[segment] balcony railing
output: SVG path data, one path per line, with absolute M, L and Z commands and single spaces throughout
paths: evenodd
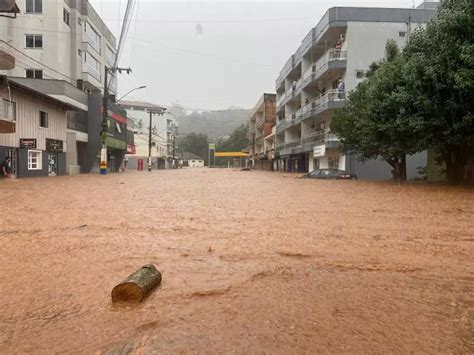
M 343 90 L 333 89 L 335 90 L 330 90 L 310 102 L 303 107 L 303 114 L 308 112 L 312 110 L 317 110 L 320 106 L 328 103 L 329 102 L 344 101 L 346 97 L 346 94 L 344 90 Z
M 276 104 L 279 108 L 280 107 L 285 99 L 286 99 L 286 93 L 284 93 L 277 99 Z
M 317 131 L 313 133 L 306 135 L 302 138 L 303 143 L 321 143 L 334 142 L 338 142 L 339 138 L 333 133 L 332 134 L 328 128 L 327 130 Z
M 302 117 L 303 111 L 304 110 L 300 109 L 295 112 L 291 114 L 291 120 L 296 120 Z
M 347 60 L 347 50 L 331 49 L 325 53 L 319 60 L 314 63 L 304 72 L 303 76 L 303 80 L 305 80 L 311 76 L 311 75 L 315 74 L 315 76 L 319 76 L 321 74 L 325 67 L 329 62 L 341 60 Z

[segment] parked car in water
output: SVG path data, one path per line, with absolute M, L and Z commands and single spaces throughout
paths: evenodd
M 342 170 L 334 169 L 316 169 L 302 176 L 301 178 L 322 179 L 334 179 L 353 180 L 357 180 L 357 175 Z

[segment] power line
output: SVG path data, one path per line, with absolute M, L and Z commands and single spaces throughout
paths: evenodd
M 249 23 L 256 22 L 254 23 L 263 22 L 296 21 L 301 21 L 313 19 L 315 18 L 311 17 L 295 17 L 293 18 L 273 18 L 251 19 L 212 19 L 208 20 L 204 19 L 176 19 L 172 20 L 164 19 L 139 19 L 131 20 L 131 22 L 166 23 L 231 23 Z M 102 18 L 103 21 L 122 21 L 122 18 Z M 49 19 L 62 19 L 62 17 L 56 17 L 42 16 L 42 18 Z M 30 18 L 29 16 L 19 15 L 18 14 L 17 18 Z
M 6 45 L 11 48 L 15 51 L 26 57 L 36 63 L 66 78 L 69 80 L 71 80 L 72 83 L 75 83 L 76 80 L 69 76 L 65 74 L 58 71 L 59 70 L 54 69 L 39 61 L 26 54 L 15 47 L 11 45 L 5 41 L 0 39 L 0 41 Z

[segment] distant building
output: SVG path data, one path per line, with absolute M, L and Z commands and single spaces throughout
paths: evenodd
M 204 159 L 201 157 L 193 153 L 188 152 L 184 152 L 181 157 L 183 166 L 186 167 L 190 167 L 194 168 L 197 167 L 204 167 Z
M 276 95 L 274 94 L 264 93 L 250 113 L 249 117 L 248 126 L 249 153 L 252 167 L 256 169 L 273 170 L 274 132 L 272 136 L 272 128 L 275 124 L 276 120 Z
M 330 126 L 334 112 L 344 106 L 348 92 L 354 89 L 365 77 L 371 63 L 383 58 L 387 40 L 394 39 L 401 47 L 405 44 L 411 33 L 416 27 L 423 26 L 437 12 L 428 3 L 417 9 L 344 7 L 330 8 L 315 27 L 310 30 L 297 49 L 284 65 L 276 81 L 277 104 L 276 145 L 275 150 L 278 170 L 292 172 L 306 172 L 318 168 L 336 168 L 355 173 L 362 179 L 388 179 L 392 177 L 391 168 L 386 162 L 379 159 L 361 163 L 355 156 L 344 154 L 340 149 L 339 138 L 331 133 Z M 426 153 L 407 158 L 407 173 L 409 178 L 417 175 L 416 166 L 427 166 Z
M 165 107 L 147 102 L 139 101 L 131 101 L 121 100 L 118 105 L 126 110 L 129 121 L 128 125 L 130 130 L 135 133 L 136 156 L 127 155 L 128 162 L 127 166 L 133 168 L 135 165 L 134 160 L 140 159 L 146 149 L 146 160 L 148 156 L 148 151 L 150 112 L 153 112 L 152 117 L 152 147 L 153 169 L 173 168 L 173 163 L 176 159 L 176 139 L 178 127 L 177 122 L 173 116 L 167 112 Z

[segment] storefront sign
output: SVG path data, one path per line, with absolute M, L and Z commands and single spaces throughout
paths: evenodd
M 215 143 L 209 143 L 209 149 L 211 150 L 215 150 Z
M 321 157 L 325 155 L 325 148 L 326 150 L 324 143 L 323 145 L 315 146 L 314 145 L 313 156 L 316 157 Z
M 37 147 L 37 142 L 35 138 L 20 138 L 20 148 L 36 149 Z
M 127 144 L 127 148 L 126 153 L 129 154 L 136 154 L 136 146 L 132 144 Z
M 46 150 L 52 152 L 62 152 L 63 150 L 63 141 L 59 140 L 51 139 L 46 139 Z

